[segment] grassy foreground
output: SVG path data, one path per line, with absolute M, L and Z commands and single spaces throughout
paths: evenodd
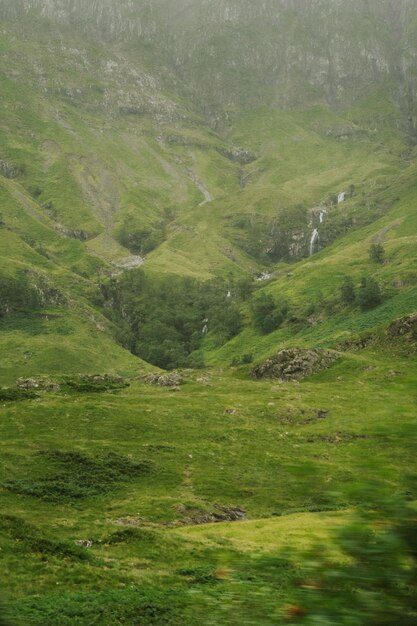
M 279 558 L 280 550 L 291 545 L 301 549 L 326 536 L 331 526 L 339 524 L 358 497 L 346 489 L 366 477 L 396 490 L 414 465 L 414 446 L 410 429 L 414 425 L 417 366 L 402 342 L 391 344 L 386 350 L 381 346 L 346 355 L 326 372 L 300 383 L 256 382 L 228 370 L 189 374 L 178 392 L 136 382 L 116 393 L 40 392 L 38 398 L 1 405 L 2 507 L 0 530 L 2 556 L 3 598 L 12 624 L 156 624 L 180 624 L 213 623 L 275 624 L 289 586 L 297 575 L 297 561 Z M 211 515 L 226 516 L 243 510 L 248 521 L 199 525 Z

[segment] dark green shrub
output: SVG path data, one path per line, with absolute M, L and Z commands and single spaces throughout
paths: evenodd
M 186 604 L 189 600 L 182 589 L 167 590 L 141 585 L 140 588 L 128 589 L 111 589 L 99 592 L 81 593 L 58 593 L 36 596 L 20 600 L 9 607 L 8 616 L 11 621 L 20 624 L 35 626 L 87 626 L 184 626 L 184 612 Z
M 0 531 L 6 533 L 14 539 L 18 541 L 28 550 L 35 553 L 50 557 L 62 558 L 67 558 L 84 561 L 90 559 L 90 556 L 84 548 L 69 541 L 58 540 L 47 537 L 36 527 L 18 517 L 6 515 L 0 515 Z
M 69 389 L 78 393 L 101 393 L 109 391 L 118 391 L 129 386 L 129 383 L 125 381 L 118 381 L 104 380 L 100 382 L 96 382 L 91 380 L 83 380 L 67 380 L 65 384 Z
M 349 305 L 354 303 L 356 299 L 356 294 L 354 285 L 352 277 L 346 276 L 342 284 L 340 289 L 342 302 Z
M 380 288 L 378 283 L 372 278 L 368 277 L 362 279 L 358 296 L 359 303 L 362 310 L 368 310 L 376 307 L 381 304 L 382 300 L 382 296 Z
M 219 578 L 215 576 L 212 568 L 208 567 L 195 567 L 193 568 L 184 568 L 176 570 L 176 573 L 181 576 L 188 578 L 191 578 L 193 583 L 200 584 L 214 584 L 219 583 Z
M 110 451 L 103 452 L 92 456 L 77 452 L 48 451 L 40 454 L 46 459 L 50 461 L 52 466 L 47 476 L 36 478 L 30 478 L 10 480 L 3 483 L 4 488 L 14 493 L 38 498 L 42 500 L 53 502 L 70 502 L 107 493 L 120 483 L 127 483 L 152 472 L 152 465 L 146 461 L 134 461 L 129 458 Z
M 372 243 L 369 249 L 369 256 L 372 262 L 379 264 L 383 264 L 385 259 L 385 251 L 383 245 L 378 243 L 378 244 Z
M 278 304 L 270 294 L 261 293 L 251 304 L 252 315 L 255 327 L 255 328 L 265 335 L 279 328 L 284 321 L 288 313 L 288 304 L 284 301 Z
M 241 356 L 237 356 L 232 359 L 231 364 L 232 368 L 240 365 L 249 364 L 253 362 L 254 358 L 253 354 L 249 353 L 251 354 L 245 354 Z
M 11 402 L 20 401 L 28 399 L 34 399 L 40 396 L 33 391 L 24 389 L 10 388 L 0 389 L 0 402 Z

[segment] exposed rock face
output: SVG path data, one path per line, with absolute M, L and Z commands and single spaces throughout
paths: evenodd
M 217 112 L 238 105 L 248 108 L 267 105 L 285 107 L 306 103 L 325 102 L 335 107 L 352 102 L 381 85 L 389 85 L 392 93 L 404 110 L 410 113 L 409 130 L 415 132 L 417 80 L 414 70 L 417 56 L 415 32 L 411 27 L 417 16 L 417 6 L 414 0 L 270 0 L 256 2 L 250 0 L 89 0 L 3 0 L 0 4 L 0 20 L 19 20 L 22 27 L 28 23 L 35 26 L 42 20 L 59 33 L 71 30 L 81 36 L 95 36 L 106 41 L 138 42 L 152 47 L 153 51 L 166 65 L 166 79 L 172 85 L 181 85 L 215 121 L 223 119 Z M 165 115 L 176 116 L 175 102 L 165 99 L 147 71 L 110 57 L 103 68 L 108 74 L 129 75 L 130 81 L 121 81 L 118 102 L 115 93 L 105 95 L 119 110 L 139 114 L 163 109 Z M 63 86 L 72 100 L 81 96 L 69 85 Z M 352 131 L 340 129 L 339 136 L 346 137 Z M 78 61 L 86 62 L 82 55 Z
M 39 274 L 35 272 L 29 271 L 27 273 L 28 277 L 32 284 L 32 288 L 36 291 L 40 306 L 68 306 L 68 301 L 66 297 L 59 289 L 52 285 L 48 278 L 43 274 Z
M 257 160 L 258 156 L 252 152 L 237 147 L 221 149 L 218 149 L 220 153 L 227 158 L 232 161 L 244 165 L 249 164 Z
M 82 241 L 87 241 L 95 236 L 85 231 L 80 230 L 70 229 L 61 224 L 57 224 L 56 228 L 58 232 L 62 234 L 63 236 L 73 238 Z
M 388 334 L 393 337 L 403 336 L 413 334 L 417 334 L 417 313 L 409 315 L 395 321 L 388 327 Z
M 252 370 L 252 376 L 257 379 L 266 379 L 270 378 L 288 381 L 297 381 L 317 373 L 327 368 L 340 357 L 338 354 L 326 350 L 318 349 L 308 349 L 290 348 L 282 350 L 275 356 L 268 359 L 263 363 L 259 365 Z
M 115 267 L 122 271 L 133 269 L 140 267 L 146 262 L 143 257 L 137 255 L 133 255 L 128 257 L 121 259 L 114 263 Z

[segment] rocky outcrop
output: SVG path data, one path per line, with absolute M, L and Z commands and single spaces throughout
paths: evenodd
M 59 289 L 55 287 L 45 275 L 29 270 L 26 272 L 29 280 L 33 288 L 37 295 L 39 306 L 52 306 L 57 307 L 64 306 L 68 306 L 68 301 L 65 295 Z
M 201 512 L 201 510 L 195 509 L 180 505 L 176 511 L 184 516 L 180 524 L 183 525 L 196 525 L 216 523 L 227 522 L 234 522 L 246 520 L 246 512 L 241 508 L 226 506 L 218 507 L 216 510 L 207 512 Z
M 21 167 L 0 159 L 0 175 L 8 179 L 12 179 L 16 178 L 24 172 Z
M 256 367 L 252 371 L 252 376 L 256 379 L 278 379 L 286 381 L 297 381 L 317 373 L 329 367 L 341 356 L 337 353 L 321 349 L 310 349 L 290 348 L 282 350 L 275 355 Z
M 16 382 L 17 389 L 30 390 L 55 391 L 59 391 L 60 385 L 56 382 L 50 379 L 46 378 L 35 377 L 31 378 L 25 378 L 21 377 Z
M 376 343 L 377 339 L 375 334 L 368 334 L 355 338 L 344 341 L 338 345 L 338 350 L 345 352 L 357 352 L 364 349 L 373 344 Z
M 236 147 L 230 148 L 219 148 L 218 150 L 220 154 L 221 154 L 233 162 L 243 165 L 249 164 L 257 160 L 258 156 L 254 153 L 244 149 Z
M 177 387 L 181 385 L 183 381 L 181 374 L 174 372 L 167 374 L 149 374 L 143 378 L 144 382 L 151 385 L 157 385 L 163 387 Z
M 74 543 L 79 546 L 82 547 L 89 549 L 93 546 L 93 541 L 91 540 L 85 539 L 81 539 L 79 540 L 75 540 Z
M 388 328 L 388 335 L 392 337 L 397 337 L 409 335 L 416 335 L 417 339 L 417 313 L 413 313 L 397 320 L 390 324 Z
M 93 238 L 95 236 L 92 234 L 87 232 L 87 231 L 71 229 L 61 224 L 57 224 L 56 228 L 59 233 L 64 236 L 82 241 L 87 241 Z

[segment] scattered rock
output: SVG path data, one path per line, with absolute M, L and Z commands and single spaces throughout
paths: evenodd
M 216 512 L 212 514 L 215 522 L 234 521 L 241 521 L 246 519 L 246 512 L 242 509 L 238 508 L 226 507 L 222 507 L 220 512 Z
M 94 234 L 89 233 L 85 231 L 72 229 L 68 228 L 61 224 L 57 224 L 56 229 L 60 234 L 64 236 L 82 241 L 87 241 L 93 238 Z
M 361 337 L 345 341 L 338 345 L 338 349 L 341 351 L 354 352 L 362 350 L 371 345 L 375 342 L 376 338 L 372 334 L 368 334 Z
M 221 154 L 233 162 L 236 162 L 242 165 L 250 164 L 259 158 L 255 153 L 242 149 L 238 147 L 232 147 L 230 148 L 219 148 L 218 150 L 220 154 Z
M 417 312 L 412 314 L 404 317 L 394 321 L 388 328 L 388 334 L 392 337 L 396 337 L 403 336 L 414 333 L 417 333 Z
M 323 349 L 307 349 L 292 348 L 283 350 L 256 367 L 252 371 L 252 376 L 256 379 L 276 379 L 292 381 L 297 381 L 326 369 L 340 357 L 340 355 Z
M 146 375 L 143 379 L 145 383 L 152 385 L 157 385 L 163 387 L 167 387 L 178 388 L 183 382 L 182 376 L 178 373 L 173 372 L 168 374 L 152 374 Z
M 23 169 L 21 167 L 0 159 L 0 175 L 6 177 L 4 178 L 12 179 L 16 178 L 23 173 Z
M 209 385 L 210 383 L 210 378 L 208 377 L 200 377 L 196 379 L 196 382 L 203 385 Z
M 242 521 L 246 519 L 246 512 L 242 509 L 238 507 L 227 507 L 229 506 L 220 507 L 216 510 L 211 512 L 202 512 L 199 510 L 193 510 L 181 504 L 177 509 L 178 512 L 186 516 L 184 518 L 180 523 L 182 525 L 196 525 L 216 523 L 235 521 Z
M 93 542 L 90 540 L 75 540 L 75 542 L 74 543 L 79 546 L 81 546 L 88 549 L 92 547 L 93 546 Z
M 16 385 L 18 389 L 31 390 L 35 389 L 49 391 L 59 391 L 61 385 L 49 379 L 39 378 L 20 378 L 16 381 Z
M 142 266 L 145 262 L 144 258 L 137 255 L 133 255 L 128 257 L 123 258 L 114 263 L 114 266 L 119 270 L 123 271 L 137 268 Z
M 226 414 L 230 414 L 232 415 L 237 413 L 237 410 L 232 408 L 228 408 L 230 409 L 226 409 L 225 412 Z

